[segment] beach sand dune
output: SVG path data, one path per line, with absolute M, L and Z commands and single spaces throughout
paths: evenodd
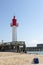
M 38 57 L 39 59 L 39 64 L 36 65 L 43 65 L 43 55 L 35 54 L 29 54 L 21 53 L 9 52 L 0 52 L 0 65 L 35 65 L 33 64 L 32 64 L 33 58 Z

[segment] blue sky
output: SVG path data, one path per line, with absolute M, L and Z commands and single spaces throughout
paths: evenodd
M 17 21 L 19 24 L 19 26 L 17 30 L 17 36 L 18 40 L 24 41 L 23 40 L 25 41 L 27 46 L 36 46 L 37 43 L 43 43 L 43 0 L 0 0 L 0 43 L 1 41 L 1 40 L 8 41 L 6 42 L 11 41 L 12 41 L 12 30 L 10 26 L 11 21 L 14 15 L 16 16 L 17 20 Z

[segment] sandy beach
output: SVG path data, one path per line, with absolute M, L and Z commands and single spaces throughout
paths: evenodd
M 43 55 L 33 54 L 29 54 L 21 53 L 9 52 L 0 52 L 0 65 L 35 65 L 33 64 L 32 63 L 33 58 L 38 57 L 39 59 L 39 64 L 36 65 L 43 65 Z

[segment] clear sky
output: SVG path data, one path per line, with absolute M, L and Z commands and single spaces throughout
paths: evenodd
M 10 26 L 11 21 L 14 15 L 16 16 L 17 20 L 18 24 L 19 22 L 19 28 L 18 26 L 17 33 L 18 35 L 17 36 L 18 40 L 22 40 L 20 41 L 24 40 L 25 41 L 27 46 L 34 46 L 38 43 L 43 43 L 43 0 L 0 0 L 0 43 L 1 41 L 1 40 L 8 41 L 6 42 L 11 41 L 12 41 L 12 30 Z

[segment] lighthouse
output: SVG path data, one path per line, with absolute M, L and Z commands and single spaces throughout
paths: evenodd
M 14 16 L 10 25 L 12 28 L 12 42 L 18 41 L 17 40 L 17 29 L 18 25 L 16 17 Z

